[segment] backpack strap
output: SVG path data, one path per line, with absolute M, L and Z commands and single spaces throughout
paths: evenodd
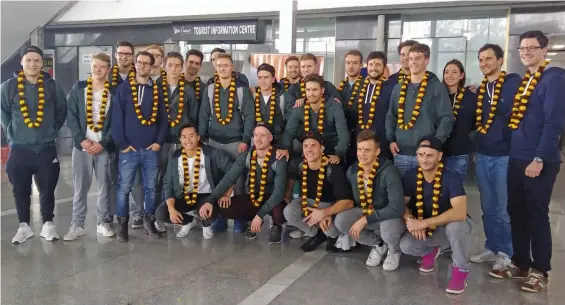
M 243 102 L 244 101 L 243 96 L 243 87 L 239 87 L 235 90 L 237 91 L 238 103 L 238 110 L 240 113 L 241 116 L 241 109 L 244 107 Z M 243 117 L 242 118 L 243 120 Z
M 285 104 L 284 91 L 283 94 L 280 95 L 279 100 L 279 105 L 283 119 L 284 120 L 286 120 L 285 113 Z
M 210 108 L 211 110 L 214 109 L 214 104 L 213 106 L 214 98 L 214 83 L 208 85 L 208 96 Z

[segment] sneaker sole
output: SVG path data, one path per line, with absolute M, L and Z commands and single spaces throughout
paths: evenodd
M 46 237 L 42 236 L 40 237 L 44 239 L 45 239 L 45 240 L 50 242 L 59 240 L 59 238 L 55 237 L 51 239 L 47 239 Z
M 132 223 L 131 228 L 134 229 L 139 229 L 143 228 L 143 224 L 139 225 L 133 225 Z
M 16 240 L 17 241 L 12 241 L 12 244 L 16 245 L 25 243 L 27 240 L 35 236 L 33 235 L 35 234 L 31 234 L 22 241 L 21 242 Z
M 537 290 L 522 286 L 521 289 L 521 290 L 532 293 L 538 293 L 546 288 L 542 288 L 541 290 Z
M 448 293 L 455 294 L 460 294 L 464 292 L 467 286 L 467 283 L 465 283 L 465 287 L 461 290 L 456 290 L 446 289 L 447 294 Z
M 276 241 L 269 241 L 269 244 L 281 244 L 282 242 L 282 240 L 278 241 L 274 242 Z

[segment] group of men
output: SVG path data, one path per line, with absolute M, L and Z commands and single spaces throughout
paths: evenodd
M 364 55 L 353 49 L 345 57 L 347 76 L 337 88 L 319 75 L 316 56 L 309 54 L 286 59 L 287 77 L 277 82 L 274 67 L 264 63 L 257 68 L 258 87 L 250 88 L 246 76 L 233 71 L 232 56 L 217 48 L 210 54 L 216 73 L 206 83 L 197 75 L 205 57 L 199 50 L 189 50 L 185 56 L 154 45 L 136 53 L 131 42 L 117 42 L 114 67 L 108 54 L 93 54 L 89 79 L 77 82 L 67 97 L 53 79 L 42 71 L 42 50 L 33 46 L 22 49 L 22 69 L 1 86 L 2 125 L 10 141 L 11 151 L 6 168 L 13 190 L 20 226 L 12 241 L 17 245 L 35 235 L 29 226 L 31 185 L 33 175 L 40 194 L 40 204 L 44 225 L 40 236 L 51 242 L 59 238 L 53 224 L 54 192 L 60 169 L 54 139 L 66 120 L 74 142 L 72 157 L 74 190 L 73 217 L 65 240 L 74 240 L 83 234 L 87 207 L 86 198 L 94 172 L 97 182 L 97 233 L 126 243 L 129 239 L 128 228 L 132 214 L 132 228 L 143 228 L 146 234 L 159 239 L 167 230 L 167 223 L 182 225 L 176 237 L 183 238 L 201 221 L 205 240 L 226 229 L 226 219 L 235 219 L 234 230 L 253 240 L 261 230 L 266 214 L 271 216 L 269 243 L 281 243 L 284 223 L 298 228 L 289 235 L 294 238 L 308 237 L 301 250 L 312 251 L 325 242 L 327 252 L 348 251 L 356 243 L 372 247 L 366 264 L 392 271 L 398 269 L 401 253 L 421 257 L 419 270 L 432 273 L 439 253 L 450 248 L 453 260 L 452 274 L 446 292 L 463 293 L 471 263 L 493 261 L 493 278 L 527 278 L 521 289 L 536 292 L 544 289 L 548 283 L 551 253 L 551 233 L 547 214 L 552 190 L 560 165 L 559 138 L 565 127 L 565 105 L 558 92 L 565 83 L 565 70 L 549 66 L 546 57 L 548 40 L 540 31 L 528 31 L 520 37 L 520 58 L 528 70 L 524 78 L 501 71 L 503 51 L 496 45 L 485 45 L 477 55 L 485 78 L 479 88 L 465 87 L 464 67 L 457 60 L 446 64 L 442 81 L 427 69 L 431 57 L 428 45 L 406 40 L 397 48 L 403 65 L 399 72 L 385 78 L 386 54 L 376 51 L 366 56 L 367 77 L 360 76 Z M 487 250 L 471 258 L 471 227 L 463 181 L 466 171 L 472 132 L 477 132 L 478 152 L 477 171 Z M 116 215 L 118 224 L 117 232 L 111 227 Z M 301 190 L 293 197 L 294 184 Z

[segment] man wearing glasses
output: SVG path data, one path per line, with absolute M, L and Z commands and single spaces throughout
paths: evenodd
M 160 87 L 161 87 L 161 83 L 163 76 L 166 76 L 166 72 L 162 67 L 164 59 L 164 52 L 162 47 L 154 44 L 147 47 L 146 51 L 152 54 L 155 60 L 155 62 L 152 67 L 150 74 L 151 79 L 158 82 Z
M 118 86 L 123 82 L 128 79 L 130 73 L 135 73 L 135 68 L 133 64 L 134 47 L 132 43 L 128 41 L 119 41 L 116 45 L 116 51 L 115 56 L 117 63 L 113 66 L 111 71 L 109 74 L 109 79 L 111 86 L 112 93 L 114 93 Z
M 152 54 L 142 50 L 136 56 L 136 75 L 118 87 L 115 96 L 115 104 L 113 108 L 112 127 L 112 136 L 120 152 L 119 157 L 119 179 L 116 204 L 119 226 L 117 240 L 121 242 L 127 242 L 129 238 L 128 234 L 129 208 L 129 196 L 137 171 L 141 167 L 145 202 L 145 213 L 143 221 L 145 233 L 154 238 L 160 238 L 159 234 L 155 227 L 155 195 L 159 163 L 159 151 L 164 143 L 168 125 L 168 117 L 164 105 L 162 93 L 155 82 L 150 77 L 150 72 L 155 60 Z

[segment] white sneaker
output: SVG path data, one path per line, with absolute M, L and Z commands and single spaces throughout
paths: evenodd
M 163 233 L 167 231 L 167 230 L 166 226 L 164 222 L 159 220 L 156 220 L 155 222 L 155 226 L 158 232 Z
M 509 256 L 506 254 L 502 252 L 499 252 L 493 266 L 493 270 L 500 270 L 507 267 L 507 266 L 511 265 L 512 262 Z
M 491 251 L 487 249 L 486 249 L 481 253 L 470 257 L 470 261 L 474 263 L 493 262 L 497 259 L 497 255 Z
M 179 238 L 183 238 L 187 236 L 191 229 L 195 227 L 197 223 L 196 219 L 194 217 L 193 219 L 189 224 L 185 225 L 182 226 L 181 230 L 177 233 L 176 237 Z
M 115 231 L 112 229 L 110 223 L 102 223 L 97 226 L 97 233 L 100 234 L 105 237 L 112 237 L 116 235 Z
M 85 230 L 81 227 L 77 225 L 73 224 L 72 224 L 68 232 L 64 236 L 63 240 L 66 241 L 70 241 L 75 240 L 79 237 L 85 234 Z M 57 236 L 57 234 L 54 229 L 54 225 L 52 231 L 54 231 L 50 234 L 47 234 L 46 228 L 47 222 L 43 227 L 43 229 L 41 233 L 41 237 L 45 238 L 49 241 L 53 240 L 53 238 L 48 240 L 47 236 L 53 237 L 53 233 Z M 60 237 L 56 236 L 56 238 L 57 239 Z
M 398 269 L 401 255 L 401 251 L 397 251 L 396 253 L 392 253 L 390 252 L 392 251 L 388 250 L 386 259 L 385 260 L 383 264 L 383 270 L 386 271 L 394 271 Z
M 366 262 L 366 265 L 372 267 L 377 266 L 381 263 L 384 253 L 386 253 L 388 249 L 388 245 L 385 243 L 382 244 L 384 245 L 380 247 L 378 246 L 373 246 L 373 249 L 372 249 L 368 258 Z
M 12 240 L 13 245 L 14 244 L 19 244 L 23 243 L 28 239 L 34 236 L 33 232 L 27 223 L 24 222 L 20 224 L 16 234 L 15 235 Z
M 42 228 L 42 230 L 40 234 L 40 237 L 44 238 L 48 241 L 52 241 L 60 239 L 59 238 L 59 236 L 56 231 L 53 222 L 49 221 L 45 222 Z M 85 233 L 83 229 L 83 233 L 77 236 L 77 237 Z
M 214 238 L 214 232 L 212 228 L 212 226 L 208 226 L 210 227 L 203 227 L 203 238 L 206 239 L 210 239 Z
M 305 234 L 302 230 L 298 229 L 296 229 L 296 230 L 289 233 L 289 236 L 294 239 L 298 239 L 302 238 Z

